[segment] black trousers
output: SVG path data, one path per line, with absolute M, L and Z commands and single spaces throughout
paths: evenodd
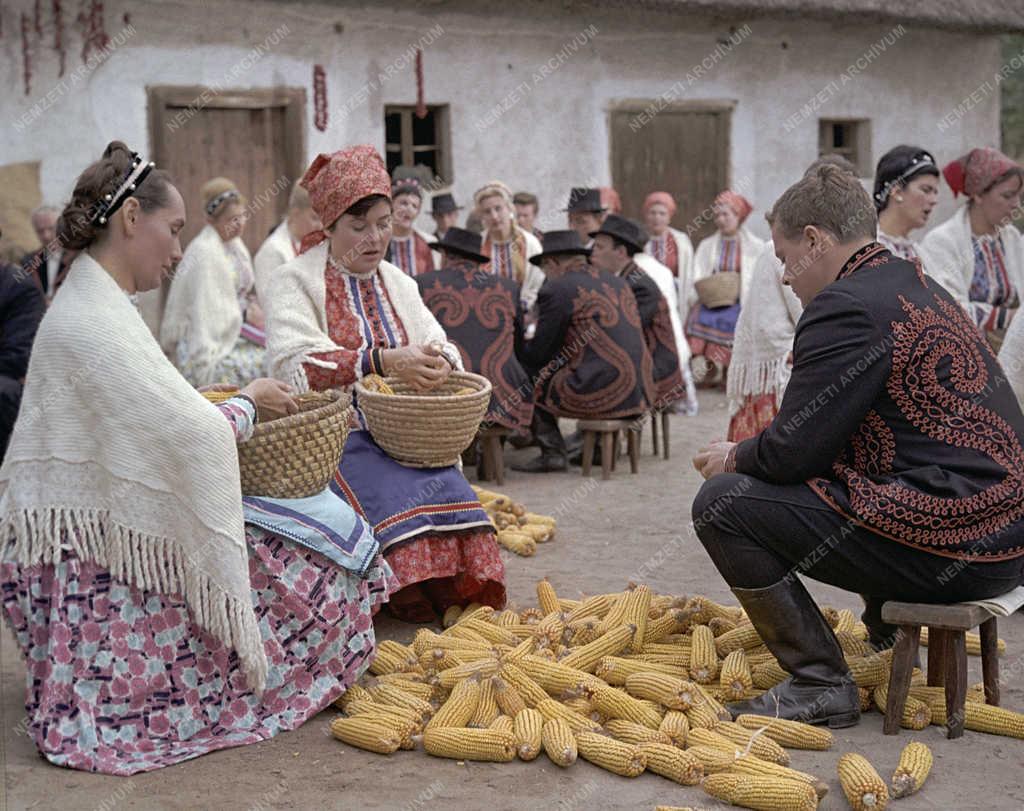
M 2 460 L 17 417 L 22 395 L 23 386 L 19 380 L 6 376 L 0 375 L 0 462 Z
M 565 456 L 567 452 L 566 442 L 560 430 L 557 417 L 540 407 L 535 407 L 531 427 L 538 445 L 545 456 Z
M 692 506 L 695 531 L 720 573 L 732 588 L 765 588 L 797 573 L 863 595 L 866 607 L 863 619 L 875 639 L 890 635 L 895 629 L 882 627 L 879 610 L 886 600 L 945 603 L 986 598 L 1005 593 L 1024 581 L 1024 559 L 986 563 L 970 563 L 921 551 L 861 528 L 824 504 L 807 485 L 774 485 L 744 474 L 722 474 L 705 481 Z

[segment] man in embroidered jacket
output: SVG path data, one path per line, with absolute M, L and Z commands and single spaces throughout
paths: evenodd
M 784 283 L 791 285 L 806 309 L 796 329 L 793 373 L 776 418 L 761 434 L 738 444 L 717 442 L 700 452 L 693 462 L 707 480 L 693 504 L 694 530 L 774 655 L 792 676 L 761 698 L 729 706 L 733 713 L 751 712 L 843 727 L 859 720 L 857 692 L 834 634 L 796 574 L 862 593 L 871 641 L 877 648 L 893 644 L 894 628 L 881 623 L 880 606 L 886 599 L 946 603 L 997 596 L 1020 585 L 1024 566 L 1024 417 L 994 356 L 972 322 L 942 287 L 874 241 L 877 226 L 872 203 L 857 180 L 828 164 L 807 175 L 782 195 L 770 215 L 775 252 L 785 266 Z

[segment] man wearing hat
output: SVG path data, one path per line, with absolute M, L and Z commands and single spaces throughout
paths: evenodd
M 435 237 L 439 240 L 443 238 L 448 229 L 455 225 L 462 207 L 457 205 L 451 193 L 434 194 L 431 200 L 431 213 L 436 225 Z
M 518 348 L 519 357 L 535 384 L 533 430 L 542 455 L 528 463 L 512 467 L 529 473 L 567 470 L 567 446 L 558 426 L 557 418 L 586 419 L 616 419 L 634 417 L 646 411 L 653 394 L 652 361 L 644 341 L 635 297 L 624 279 L 600 273 L 587 262 L 588 250 L 574 229 L 546 232 L 542 252 L 529 260 L 543 269 L 546 279 L 537 298 L 538 319 L 535 337 Z
M 504 426 L 520 434 L 529 430 L 533 411 L 533 390 L 527 375 L 515 354 L 515 347 L 522 343 L 523 311 L 518 286 L 513 279 L 490 274 L 480 268 L 490 260 L 481 253 L 482 235 L 450 225 L 442 238 L 430 245 L 442 255 L 442 268 L 416 277 L 423 301 L 444 329 L 450 341 L 458 347 L 466 370 L 486 377 L 492 383 L 492 396 L 484 424 Z
M 672 327 L 668 303 L 656 284 L 634 261 L 635 255 L 642 251 L 648 236 L 637 223 L 616 214 L 609 214 L 600 228 L 589 235 L 594 239 L 589 262 L 600 271 L 626 280 L 634 295 L 640 315 L 646 346 L 652 357 L 655 394 L 653 407 L 663 409 L 686 396 L 686 389 Z
M 573 187 L 570 192 L 568 206 L 565 210 L 568 214 L 568 224 L 570 229 L 574 230 L 578 234 L 583 245 L 588 245 L 591 239 L 590 233 L 600 228 L 607 210 L 602 203 L 600 188 Z

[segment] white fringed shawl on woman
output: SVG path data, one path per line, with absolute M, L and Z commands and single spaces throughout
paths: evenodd
M 38 329 L 19 415 L 0 473 L 0 538 L 14 542 L 5 552 L 23 566 L 58 563 L 65 549 L 110 571 L 113 578 L 139 589 L 182 596 L 194 622 L 237 653 L 250 686 L 259 693 L 265 684 L 267 664 L 251 598 L 236 445 L 231 428 L 219 411 L 185 381 L 168 360 L 126 294 L 87 252 L 76 258 L 65 283 Z

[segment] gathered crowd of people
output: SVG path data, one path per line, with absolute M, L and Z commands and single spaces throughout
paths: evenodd
M 767 213 L 773 239 L 763 242 L 747 227 L 755 205 L 728 188 L 709 201 L 716 231 L 694 247 L 671 190 L 650 189 L 639 211 L 624 212 L 614 188 L 570 188 L 564 228 L 539 232 L 537 196 L 497 180 L 484 181 L 465 208 L 447 191 L 431 194 L 432 234 L 415 227 L 427 194 L 415 180 L 392 178 L 375 147 L 360 144 L 316 157 L 290 195 L 286 215 L 252 257 L 242 238 L 249 217 L 245 193 L 230 178 L 211 178 L 196 200 L 184 200 L 168 174 L 115 140 L 79 177 L 65 208 L 41 207 L 32 216 L 41 247 L 0 279 L 0 601 L 27 663 L 29 730 L 39 750 L 54 764 L 120 775 L 159 768 L 214 750 L 263 740 L 298 726 L 338 697 L 365 672 L 374 654 L 373 615 L 383 607 L 408 623 L 430 622 L 454 605 L 506 605 L 505 570 L 492 523 L 459 466 L 419 469 L 396 462 L 374 439 L 355 394 L 343 455 L 324 494 L 280 507 L 289 531 L 268 529 L 241 495 L 237 454 L 259 420 L 297 412 L 300 393 L 353 388 L 368 375 L 392 376 L 419 390 L 433 390 L 460 369 L 483 375 L 493 386 L 485 422 L 507 429 L 510 443 L 539 451 L 515 470 L 541 475 L 581 463 L 581 438 L 563 434 L 560 420 L 641 418 L 662 412 L 696 415 L 698 386 L 722 387 L 729 403 L 728 441 L 709 444 L 694 462 L 707 480 L 693 507 L 702 543 L 791 680 L 737 710 L 848 725 L 860 715 L 840 647 L 810 597 L 790 572 L 849 518 L 856 537 L 808 575 L 863 594 L 872 644 L 892 638 L 878 611 L 885 598 L 940 600 L 935 572 L 960 557 L 955 600 L 993 596 L 1020 583 L 1024 557 L 1024 320 L 1017 316 L 1024 287 L 1024 242 L 1010 218 L 1020 206 L 1024 168 L 993 148 L 977 148 L 941 168 L 928 150 L 901 144 L 881 157 L 870 195 L 845 158 L 820 156 Z M 967 203 L 919 241 L 944 182 Z M 800 416 L 853 369 L 856 383 L 824 401 L 813 421 Z M 205 225 L 184 248 L 179 236 L 196 209 Z M 227 387 L 237 392 L 215 405 L 201 393 Z

